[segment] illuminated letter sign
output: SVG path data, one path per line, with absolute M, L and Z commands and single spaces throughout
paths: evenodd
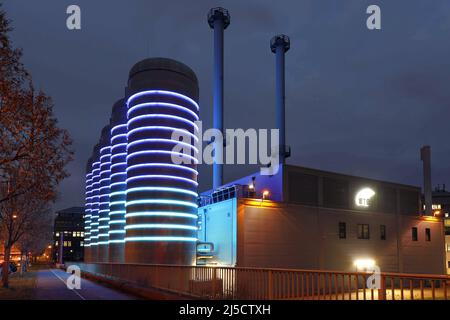
M 355 197 L 355 202 L 356 206 L 361 207 L 369 207 L 369 202 L 371 198 L 375 195 L 375 193 L 372 189 L 368 188 L 364 188 L 357 192 L 357 193 Z

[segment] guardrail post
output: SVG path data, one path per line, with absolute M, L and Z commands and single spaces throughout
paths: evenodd
M 386 277 L 385 275 L 381 275 L 380 283 L 380 287 L 378 291 L 378 300 L 386 300 Z
M 272 270 L 268 270 L 268 295 L 267 299 L 272 300 L 273 298 L 273 275 Z

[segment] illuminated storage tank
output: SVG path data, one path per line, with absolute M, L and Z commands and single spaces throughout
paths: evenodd
M 162 58 L 145 59 L 137 64 L 130 71 L 127 91 L 128 123 L 126 211 L 125 262 L 130 263 L 180 264 L 194 264 L 197 236 L 197 177 L 195 153 L 195 129 L 199 111 L 198 100 L 199 89 L 196 75 L 188 66 L 174 60 Z M 181 133 L 189 137 L 190 142 L 185 145 L 190 154 L 175 153 L 173 149 L 177 142 L 171 139 L 174 132 Z M 187 164 L 175 164 L 171 156 L 179 156 L 191 162 Z
M 109 253 L 108 243 L 109 237 L 109 207 L 110 185 L 110 168 L 111 160 L 110 131 L 110 126 L 108 125 L 102 129 L 100 145 L 100 169 L 99 192 L 99 197 L 98 240 L 98 262 L 107 262 Z
M 126 167 L 127 133 L 127 117 L 126 119 L 127 107 L 124 98 L 114 103 L 111 120 L 111 164 L 110 168 L 111 172 L 110 179 L 109 228 L 109 256 L 110 262 L 120 263 L 124 263 L 125 229 L 125 215 Z
M 90 246 L 90 262 L 98 262 L 97 256 L 98 234 L 98 228 L 99 224 L 98 220 L 99 216 L 99 199 L 100 177 L 100 146 L 98 143 L 94 148 L 92 161 L 92 185 L 91 190 L 92 194 L 91 211 L 91 218 L 90 231 L 91 233 L 89 238 Z
M 90 248 L 89 241 L 90 233 L 91 225 L 90 227 L 91 221 L 91 217 L 92 217 L 91 213 L 92 191 L 92 158 L 89 158 L 86 165 L 86 177 L 85 200 L 85 207 L 84 224 L 85 222 L 84 229 L 85 229 L 84 236 L 84 261 L 89 262 L 90 254 Z

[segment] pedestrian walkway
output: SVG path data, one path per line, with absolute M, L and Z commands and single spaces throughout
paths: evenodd
M 132 300 L 137 298 L 129 295 L 101 285 L 83 278 L 81 280 L 81 290 L 72 290 L 67 288 L 66 281 L 70 275 L 62 270 L 58 269 L 47 269 L 45 270 L 40 270 L 36 271 L 36 276 L 37 280 L 36 285 L 36 299 L 41 300 Z

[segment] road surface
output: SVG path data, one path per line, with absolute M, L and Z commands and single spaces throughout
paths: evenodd
M 66 280 L 70 275 L 59 269 L 47 269 L 36 271 L 37 282 L 36 285 L 36 299 L 43 300 L 132 300 L 137 298 L 131 296 L 82 278 L 81 281 L 81 290 L 71 290 L 66 287 Z

